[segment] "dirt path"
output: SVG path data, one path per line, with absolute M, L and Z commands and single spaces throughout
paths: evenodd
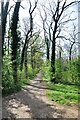
M 52 101 L 49 101 L 47 97 L 45 95 L 46 90 L 45 90 L 46 88 L 43 81 L 41 80 L 42 78 L 42 76 L 40 72 L 35 79 L 31 81 L 30 82 L 27 86 L 23 87 L 23 89 L 19 92 L 8 96 L 3 98 L 3 108 L 2 112 L 3 118 L 33 118 L 31 119 L 36 118 L 34 119 L 43 118 L 78 118 L 78 109 L 74 107 L 63 106 L 59 105 L 56 103 Z

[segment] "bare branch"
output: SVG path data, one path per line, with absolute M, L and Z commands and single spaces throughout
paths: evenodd
M 62 24 L 64 24 L 71 21 L 71 22 L 77 19 L 78 18 L 73 18 L 75 19 L 69 19 L 65 21 L 59 23 L 59 25 Z
M 62 6 L 62 10 L 61 10 L 60 14 L 59 14 L 57 19 L 59 20 L 65 8 L 64 9 L 66 2 L 66 0 L 65 0 Z
M 75 3 L 79 2 L 77 1 L 72 2 L 70 3 L 65 6 L 64 5 L 64 9 L 68 8 L 69 7 Z
M 35 1 L 35 5 L 31 11 L 32 4 L 31 6 L 31 1 L 29 0 L 30 8 L 29 9 L 29 13 L 32 14 L 37 6 L 38 1 L 39 0 Z
M 38 36 L 36 36 L 35 40 L 28 46 L 32 46 L 36 41 L 39 37 L 39 33 Z M 33 34 L 33 36 L 34 36 L 34 35 Z
M 14 6 L 15 5 L 12 5 L 7 13 L 8 15 L 9 13 Z
M 65 36 L 58 36 L 58 38 L 64 39 L 73 43 L 72 39 L 71 41 L 70 38 L 66 38 Z M 80 42 L 75 42 L 76 44 L 80 44 Z
M 20 6 L 24 9 L 25 9 L 21 4 Z M 15 0 L 13 0 L 15 2 L 16 4 Z M 18 2 L 18 1 L 17 0 L 17 2 Z

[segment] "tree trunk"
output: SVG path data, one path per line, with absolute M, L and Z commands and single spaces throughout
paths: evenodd
M 60 48 L 59 55 L 59 60 L 61 60 L 61 50 Z
M 56 80 L 55 75 L 55 41 L 56 43 L 55 39 L 56 41 L 55 37 L 57 29 L 57 26 L 58 20 L 56 20 L 55 23 L 53 34 L 52 46 L 52 50 L 51 61 L 51 81 L 55 83 Z
M 34 68 L 34 58 L 33 58 L 35 53 L 34 52 L 34 48 L 35 47 L 31 46 L 31 65 L 33 70 Z
M 49 46 L 47 44 L 47 60 L 49 60 Z
M 17 65 L 18 67 L 17 58 L 17 54 L 18 44 L 19 40 L 17 32 L 17 26 L 19 19 L 19 13 L 20 3 L 22 2 L 16 2 L 16 3 L 13 14 L 12 19 L 11 27 L 12 41 L 12 54 L 11 52 L 12 56 L 12 59 L 11 57 L 13 70 L 13 75 L 14 83 L 16 84 L 18 80 L 17 77 Z
M 26 47 L 25 54 L 25 70 L 26 80 L 28 77 L 28 70 L 27 57 L 27 49 Z
M 69 60 L 71 63 L 71 48 L 70 51 L 69 56 Z
M 16 61 L 12 63 L 13 73 L 13 77 L 15 85 L 16 84 L 18 79 L 17 76 L 17 62 Z
M 8 56 L 9 54 L 9 45 L 10 37 L 8 35 Z
M 2 23 L 2 56 L 4 56 L 4 39 L 6 28 L 7 17 L 7 13 L 9 5 L 9 1 L 7 2 L 6 3 L 4 8 L 4 2 L 1 2 L 1 13 L 2 13 L 1 17 L 2 21 L 1 19 Z
M 51 63 L 51 81 L 55 83 L 55 38 L 52 43 L 52 50 Z
M 69 55 L 69 59 L 71 63 L 72 51 L 73 45 L 75 44 L 75 40 L 71 45 Z

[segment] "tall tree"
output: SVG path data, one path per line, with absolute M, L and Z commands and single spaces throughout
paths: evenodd
M 26 34 L 25 42 L 22 50 L 21 59 L 21 69 L 20 67 L 21 71 L 22 71 L 24 60 L 25 52 L 25 50 L 27 55 L 27 51 L 29 40 L 31 39 L 33 30 L 33 13 L 37 6 L 38 1 L 39 0 L 35 1 L 35 6 L 34 6 L 32 10 L 32 8 L 31 1 L 29 0 L 30 7 L 29 8 L 30 22 L 30 27 Z M 26 57 L 27 57 L 27 56 L 26 55 Z
M 80 82 L 80 45 L 79 43 L 78 46 L 78 79 Z M 78 23 L 78 41 L 80 44 L 80 23 L 79 21 Z M 80 0 L 78 3 L 78 22 L 80 17 Z
M 76 35 L 77 35 L 76 32 L 76 27 L 73 23 L 73 30 L 72 34 L 69 34 L 71 38 L 71 42 L 72 41 L 70 45 L 69 55 L 69 59 L 71 62 L 72 56 L 72 51 L 73 47 L 76 42 L 76 38 L 77 40 Z
M 11 52 L 12 56 L 12 60 L 11 58 L 12 62 L 13 72 L 13 77 L 15 84 L 17 81 L 17 53 L 19 40 L 17 31 L 17 27 L 19 19 L 19 12 L 21 1 L 20 2 L 16 2 L 16 3 L 13 14 L 12 19 L 11 28 L 12 42 L 12 46 L 11 44 L 12 50 L 12 54 Z
M 77 50 L 77 44 L 80 44 L 77 39 L 77 30 L 76 27 L 73 22 L 73 28 L 72 31 L 69 34 L 67 38 L 63 37 L 66 41 L 69 41 L 67 43 L 64 44 L 64 46 L 68 53 L 69 53 L 69 60 L 71 64 L 72 56 L 73 55 L 73 52 L 75 48 L 74 47 L 74 45 L 76 45 L 75 47 L 76 47 Z M 70 43 L 68 44 L 68 43 Z M 73 48 L 74 48 L 74 49 Z M 76 52 L 77 52 L 77 51 Z M 77 53 L 76 54 L 77 54 Z
M 47 25 L 47 12 L 45 11 L 45 8 L 43 8 L 43 6 L 42 7 L 44 12 L 44 17 L 42 16 L 41 11 L 39 10 L 40 13 L 40 16 L 42 20 L 42 24 L 43 24 L 44 38 L 45 39 L 45 44 L 46 44 L 46 54 L 47 54 L 47 60 L 49 60 L 49 57 L 50 57 L 50 36 L 49 37 L 48 39 L 47 28 L 46 28 L 46 25 Z M 44 6 L 45 7 L 45 6 Z M 49 35 L 50 35 L 50 34 Z
M 4 7 L 4 2 L 2 0 L 1 5 L 1 9 L 2 17 L 1 15 L 2 19 L 2 56 L 4 56 L 4 46 L 3 48 L 4 44 L 4 39 L 6 28 L 7 16 L 9 4 L 9 0 L 7 0 L 6 4 L 5 5 Z
M 52 47 L 51 60 L 51 81 L 55 82 L 55 80 L 56 80 L 54 76 L 55 76 L 55 52 L 56 48 L 55 50 L 56 43 L 56 40 L 58 37 L 60 33 L 60 30 L 58 34 L 57 33 L 58 29 L 60 24 L 59 23 L 62 16 L 65 10 L 66 9 L 71 5 L 76 2 L 72 2 L 68 4 L 67 5 L 67 0 L 63 1 L 57 0 L 56 9 L 54 10 L 53 8 L 53 12 L 51 9 L 53 22 L 54 23 L 53 27 L 52 40 Z M 51 6 L 50 5 L 50 7 L 51 7 Z M 69 20 L 68 19 L 68 21 L 69 21 Z
M 32 8 L 31 1 L 29 0 L 30 7 L 29 10 L 30 18 L 30 22 L 31 34 L 30 35 L 32 39 L 33 29 L 33 15 L 34 11 L 37 6 L 38 1 L 39 0 L 35 1 L 35 6 L 34 6 L 32 10 Z M 31 45 L 31 65 L 33 69 L 34 67 L 34 66 L 33 63 L 34 65 L 33 60 L 33 47 Z

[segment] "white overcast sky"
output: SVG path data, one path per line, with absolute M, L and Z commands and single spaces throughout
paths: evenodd
M 56 1 L 58 0 L 39 0 L 38 3 L 37 9 L 35 9 L 34 17 L 35 15 L 34 20 L 34 22 L 38 29 L 41 29 L 42 26 L 40 17 L 39 16 L 38 14 L 37 16 L 38 10 L 39 8 L 41 10 L 41 14 L 44 15 L 42 8 L 41 9 L 40 4 L 45 4 L 43 5 L 47 6 L 47 9 L 49 7 L 47 3 L 49 1 L 50 1 L 52 5 L 53 1 L 57 2 Z M 23 23 L 22 21 L 24 17 L 25 18 L 29 17 L 29 12 L 28 14 L 29 7 L 28 0 L 20 0 L 22 1 L 21 4 L 25 9 L 24 10 L 21 6 L 20 8 L 19 17 L 22 28 L 23 26 L 22 27 Z M 75 24 L 78 28 L 78 9 L 77 5 L 70 7 L 67 12 L 67 13 L 71 13 L 71 11 L 76 11 L 72 14 L 72 18 L 77 18 L 76 22 L 75 20 Z M 73 22 L 70 22 L 70 23 L 66 25 L 67 29 L 67 33 L 64 33 L 64 30 L 62 34 L 64 34 L 68 36 L 68 33 L 71 31 Z M 17 3 L 17 0 L 12 1 L 14 0 L 10 0 L 10 5 L 8 6 L 11 6 L 15 4 L 16 1 Z M 34 6 L 34 0 L 31 0 L 32 6 Z M 69 3 L 73 1 L 75 0 L 67 0 L 68 4 Z M 13 11 L 15 9 L 12 9 L 12 13 Z M 43 36 L 43 31 L 41 35 Z M 5 3 L 7 0 L 4 0 Z M 39 26 L 37 26 L 38 23 Z M 9 16 L 8 17 L 9 19 Z
M 28 0 L 20 0 L 22 1 L 21 4 L 25 9 L 24 9 L 20 7 L 20 12 L 19 17 L 21 21 L 23 18 L 28 17 L 29 14 L 28 13 L 29 3 L 28 5 Z M 38 7 L 37 7 L 38 9 L 40 5 L 39 4 L 44 4 L 46 7 L 46 4 L 48 8 L 47 2 L 49 1 L 47 0 L 39 0 L 38 2 Z M 74 6 L 70 8 L 69 11 L 70 13 L 73 9 L 75 12 L 75 14 L 74 14 L 77 18 L 77 13 L 76 15 L 77 11 L 77 6 Z M 10 6 L 11 6 L 16 3 L 13 2 L 18 0 L 16 0 L 12 1 L 14 0 L 10 0 Z M 34 6 L 34 0 L 31 0 L 32 6 Z M 73 1 L 75 0 L 67 0 L 68 4 L 69 3 Z M 36 18 L 36 22 L 39 16 L 36 15 L 35 20 Z M 49 0 L 50 2 L 53 1 L 58 1 L 56 0 Z M 39 10 L 35 9 L 35 13 Z M 8 0 L 4 0 L 6 1 Z
M 53 4 L 53 1 L 57 2 L 56 1 L 58 0 L 42 0 L 38 0 L 38 4 L 37 9 L 36 7 L 33 17 L 34 15 L 34 22 L 37 28 L 40 29 L 41 29 L 42 25 L 41 22 L 41 18 L 40 20 L 38 9 L 42 10 L 41 11 L 41 14 L 44 15 L 44 13 L 42 12 L 44 12 L 40 6 L 40 4 L 44 4 L 47 8 L 49 8 L 48 3 L 48 1 L 50 1 L 51 4 Z M 22 7 L 23 5 L 24 9 L 21 7 L 20 8 L 19 17 L 22 28 L 23 26 L 22 27 L 23 24 L 23 20 L 22 22 L 23 18 L 28 18 L 29 16 L 29 11 L 28 13 L 29 9 L 29 1 L 27 0 L 21 0 L 22 1 L 21 4 Z M 68 14 L 72 12 L 70 11 L 74 11 L 74 12 L 71 17 L 74 18 L 78 18 L 78 10 L 77 6 L 73 6 L 69 8 L 67 12 Z M 70 32 L 72 25 L 73 22 L 70 22 L 70 23 L 66 25 L 68 33 L 69 32 Z M 16 1 L 17 3 L 17 0 L 12 1 L 14 0 L 10 0 L 10 5 L 8 6 L 11 6 L 15 4 Z M 34 6 L 34 0 L 31 0 L 32 6 Z M 75 0 L 67 0 L 67 3 L 69 3 Z M 76 23 L 76 27 L 78 23 L 76 19 L 75 25 Z M 13 11 L 15 9 L 12 9 L 12 13 Z M 7 0 L 4 1 L 6 2 Z

